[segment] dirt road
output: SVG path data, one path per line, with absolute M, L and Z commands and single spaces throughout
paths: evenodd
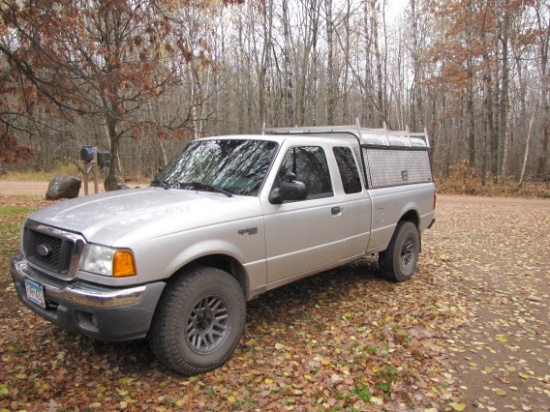
M 22 181 L 0 180 L 0 195 L 45 195 L 47 191 L 49 182 L 45 181 Z M 94 185 L 92 181 L 88 187 L 88 193 L 90 194 L 94 193 Z M 80 190 L 80 196 L 84 196 L 84 183 Z M 99 184 L 98 191 L 103 192 L 104 191 L 103 184 Z
M 427 232 L 423 239 L 426 249 L 434 258 L 446 264 L 445 276 L 453 279 L 466 302 L 470 326 L 450 335 L 447 340 L 458 378 L 465 390 L 467 410 L 505 411 L 509 410 L 550 411 L 550 316 L 549 312 L 550 286 L 550 200 L 518 199 L 503 199 L 451 196 L 439 196 L 438 221 L 433 230 Z

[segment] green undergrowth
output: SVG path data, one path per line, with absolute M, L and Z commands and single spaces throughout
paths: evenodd
M 0 173 L 0 180 L 25 181 L 50 181 L 56 176 L 61 174 L 82 177 L 82 173 L 80 172 L 75 164 L 72 163 L 68 164 L 57 164 L 56 167 L 49 171 L 38 170 L 18 171 L 7 171 L 4 173 Z

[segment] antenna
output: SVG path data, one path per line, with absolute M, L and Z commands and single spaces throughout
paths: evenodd
M 363 141 L 362 140 L 361 126 L 360 122 L 359 117 L 356 117 L 356 123 L 358 134 L 359 142 Z
M 430 148 L 430 144 L 427 131 L 426 127 L 425 126 L 424 131 L 426 144 L 427 148 Z

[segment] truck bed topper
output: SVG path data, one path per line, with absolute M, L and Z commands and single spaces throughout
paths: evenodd
M 306 135 L 318 138 L 327 137 L 346 140 L 355 140 L 358 144 L 354 150 L 356 155 L 361 162 L 368 188 L 372 189 L 413 184 L 434 182 L 429 156 L 430 147 L 427 132 L 415 133 L 409 132 L 408 127 L 403 131 L 388 130 L 386 123 L 380 129 L 362 128 L 358 120 L 356 125 L 342 126 L 263 128 L 263 134 Z

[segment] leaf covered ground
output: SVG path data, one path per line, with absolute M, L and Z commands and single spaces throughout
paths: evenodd
M 0 411 L 114 411 L 119 410 L 144 411 L 199 410 L 392 411 L 520 410 L 547 411 L 550 404 L 548 297 L 550 250 L 550 202 L 524 205 L 464 202 L 459 198 L 440 201 L 437 210 L 438 223 L 423 237 L 423 252 L 413 281 L 398 285 L 377 278 L 377 260 L 370 258 L 274 290 L 249 303 L 245 334 L 232 359 L 223 367 L 195 378 L 177 375 L 158 363 L 144 340 L 126 343 L 102 343 L 67 333 L 36 316 L 18 302 L 9 275 L 8 260 L 18 247 L 18 228 L 25 214 L 46 203 L 31 197 L 0 197 L 0 359 Z

